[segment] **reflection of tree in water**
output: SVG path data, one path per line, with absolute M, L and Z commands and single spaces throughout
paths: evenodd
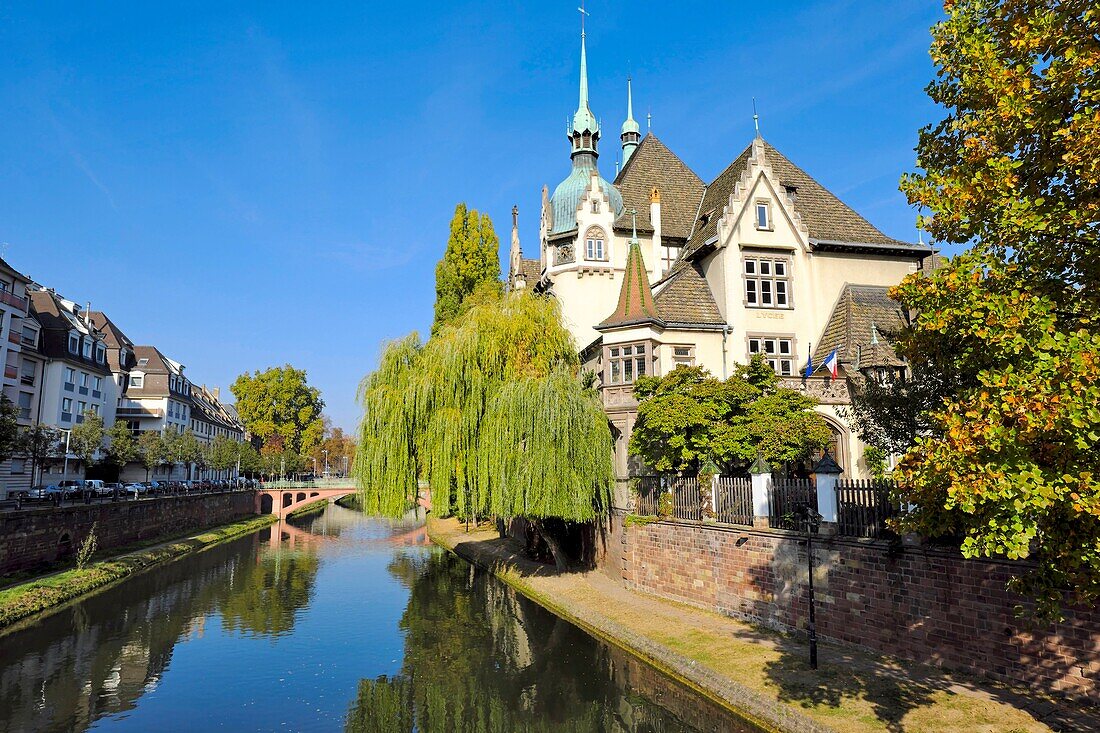
M 317 557 L 303 552 L 288 553 L 263 548 L 258 536 L 253 535 L 188 557 L 134 577 L 120 585 L 86 599 L 67 610 L 39 620 L 33 627 L 0 637 L 0 731 L 83 731 L 101 716 L 131 710 L 142 695 L 155 688 L 171 660 L 174 647 L 183 637 L 203 635 L 206 617 L 221 611 L 225 627 L 243 629 L 256 634 L 289 632 L 297 612 L 309 601 L 318 565 Z
M 410 598 L 400 625 L 407 635 L 401 675 L 361 681 L 345 727 L 349 733 L 471 732 L 490 733 L 517 731 L 674 731 L 694 729 L 674 713 L 631 691 L 634 675 L 620 652 L 595 641 L 575 627 L 520 597 L 509 587 L 472 570 L 470 566 L 442 553 L 423 557 L 397 556 L 389 570 L 410 587 Z M 723 721 L 717 729 L 733 730 Z M 697 697 L 691 704 L 704 708 Z
M 219 608 L 224 628 L 260 635 L 278 635 L 290 632 L 293 628 L 297 613 L 308 606 L 312 595 L 319 563 L 316 551 L 307 546 L 297 550 L 271 549 L 263 553 L 255 564 L 245 572 L 234 574 L 225 585 Z

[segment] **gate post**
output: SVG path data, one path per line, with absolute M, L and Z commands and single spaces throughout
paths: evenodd
M 821 522 L 835 525 L 838 521 L 838 506 L 836 489 L 839 475 L 844 471 L 826 451 L 822 458 L 814 468 L 819 513 L 823 516 Z
M 770 513 L 769 506 L 769 495 L 771 488 L 771 468 L 762 456 L 758 456 L 750 468 L 753 512 L 753 527 L 767 527 Z

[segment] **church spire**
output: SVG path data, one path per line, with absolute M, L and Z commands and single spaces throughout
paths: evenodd
M 655 304 L 636 231 L 636 210 L 632 209 L 630 213 L 632 217 L 632 236 L 630 241 L 625 272 L 616 311 L 600 324 L 599 329 L 630 325 L 648 321 L 661 322 L 661 317 Z
M 622 152 L 622 164 L 624 168 L 639 144 L 640 138 L 640 125 L 633 119 L 632 98 L 631 79 L 629 76 L 627 80 L 628 94 L 627 120 L 623 123 L 621 130 Z
M 582 16 L 579 95 L 578 107 L 573 117 L 572 127 L 569 134 L 571 145 L 571 156 L 574 161 L 574 166 L 595 167 L 595 160 L 598 155 L 597 144 L 600 134 L 599 124 L 589 106 L 589 101 L 584 18 L 588 13 L 581 7 Z

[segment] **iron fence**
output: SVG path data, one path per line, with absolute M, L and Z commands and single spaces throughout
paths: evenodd
M 754 512 L 752 498 L 751 480 L 747 478 L 740 478 L 725 476 L 721 476 L 717 478 L 714 498 L 717 521 L 721 523 L 752 526 Z
M 798 531 L 804 529 L 798 518 L 799 513 L 808 506 L 816 512 L 818 508 L 816 487 L 811 479 L 780 479 L 773 479 L 769 497 L 769 526 L 772 528 Z
M 900 505 L 891 499 L 891 492 L 894 487 L 893 482 L 887 479 L 841 479 L 836 485 L 838 517 L 838 535 L 865 538 L 881 538 L 894 535 L 887 527 L 886 520 L 900 513 Z
M 703 515 L 702 504 L 702 498 L 697 477 L 672 476 L 667 479 L 668 488 L 672 494 L 673 504 L 673 515 L 678 519 L 700 521 Z

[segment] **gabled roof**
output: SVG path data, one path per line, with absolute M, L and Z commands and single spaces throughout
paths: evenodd
M 660 193 L 662 236 L 686 240 L 692 228 L 699 202 L 704 190 L 704 182 L 691 169 L 652 133 L 647 133 L 616 178 L 615 183 L 622 195 L 624 203 L 623 212 L 615 222 L 615 228 L 628 231 L 631 227 L 630 209 L 637 209 L 637 231 L 649 233 L 654 229 L 649 217 L 652 190 L 655 186 Z
M 662 318 L 668 325 L 686 325 L 719 326 L 726 324 L 717 306 L 708 283 L 700 267 L 696 264 L 692 263 L 664 281 L 663 285 L 655 295 L 655 303 Z
M 98 329 L 103 332 L 105 341 L 108 346 L 115 349 L 123 347 L 133 349 L 134 344 L 121 330 L 105 313 L 98 311 L 92 311 L 90 315 L 93 325 Z
M 890 338 L 907 324 L 901 305 L 889 297 L 889 288 L 882 286 L 845 284 L 813 352 L 813 363 L 819 366 L 833 349 L 837 348 L 839 361 L 858 369 L 872 366 L 899 366 L 903 365 L 890 344 Z
M 136 368 L 140 371 L 149 374 L 166 374 L 174 373 L 167 357 L 154 346 L 135 346 L 134 350 L 138 365 Z
M 542 267 L 540 260 L 522 258 L 519 263 L 519 270 L 518 274 L 523 276 L 526 282 L 527 287 L 533 287 L 540 279 Z
M 622 326 L 639 323 L 660 321 L 659 315 L 650 285 L 638 241 L 634 238 L 630 244 L 624 277 L 619 299 L 615 312 L 603 321 L 597 328 Z

